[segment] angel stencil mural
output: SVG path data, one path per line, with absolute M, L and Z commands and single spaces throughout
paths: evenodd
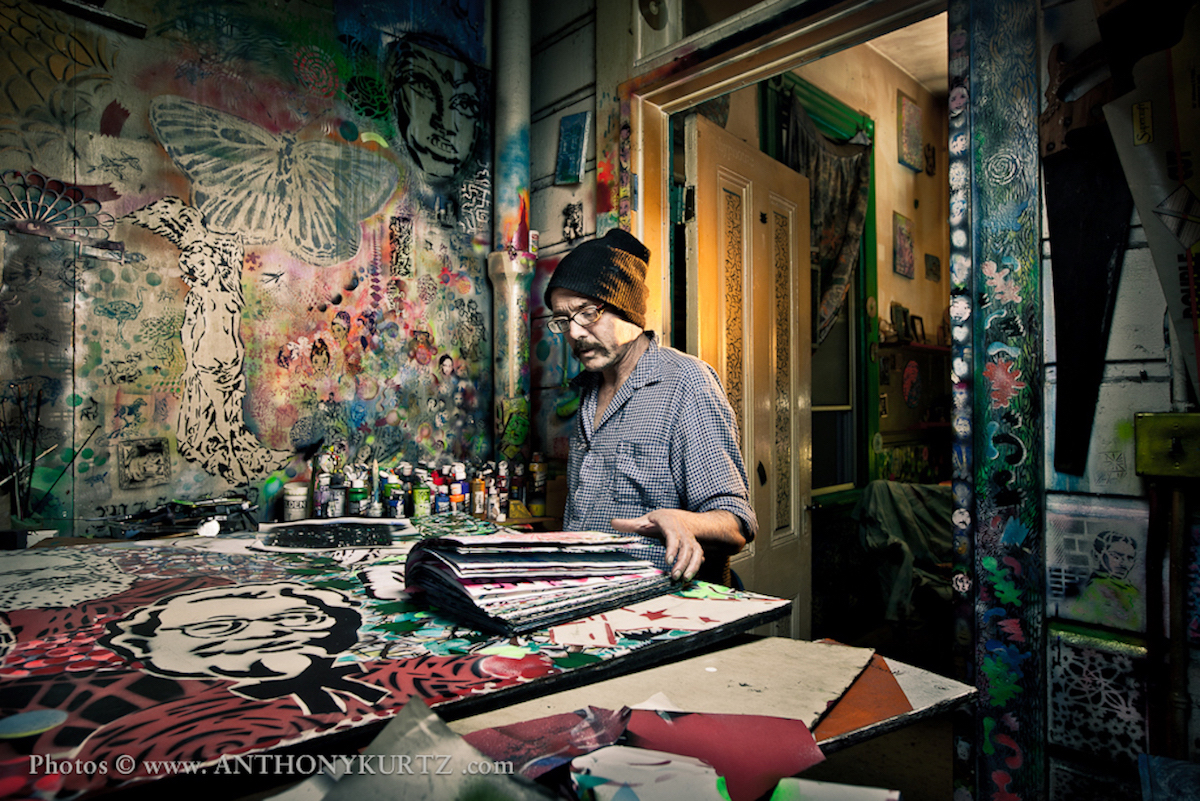
M 173 160 L 192 181 L 194 206 L 176 197 L 162 198 L 128 215 L 126 219 L 159 234 L 181 249 L 180 267 L 189 286 L 181 335 L 186 363 L 177 426 L 180 454 L 233 483 L 261 478 L 283 465 L 292 454 L 264 447 L 246 425 L 242 404 L 246 394 L 241 316 L 244 306 L 242 278 L 246 244 L 278 244 L 295 256 L 317 265 L 329 265 L 353 256 L 361 245 L 360 220 L 378 211 L 394 189 L 398 176 L 396 166 L 378 154 L 323 138 L 304 139 L 294 134 L 276 134 L 235 116 L 174 96 L 160 96 L 151 105 L 150 117 L 154 131 Z M 348 180 L 359 192 L 338 191 Z
M 185 313 L 181 335 L 186 364 L 182 377 L 182 391 L 176 428 L 180 455 L 201 464 L 208 472 L 235 483 L 265 476 L 286 462 L 291 453 L 265 448 L 245 425 L 242 404 L 246 391 L 243 369 L 244 349 L 240 330 L 243 298 L 240 280 L 244 250 L 237 237 L 208 230 L 199 211 L 170 196 L 152 203 L 127 216 L 129 220 L 167 238 L 181 250 L 180 266 L 190 289 L 185 298 Z

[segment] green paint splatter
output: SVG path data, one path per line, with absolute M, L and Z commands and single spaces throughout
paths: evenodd
M 105 283 L 112 283 L 116 278 L 114 271 L 108 268 L 103 268 L 98 271 L 98 276 L 101 281 Z
M 992 742 L 991 736 L 996 724 L 996 719 L 989 717 L 985 717 L 983 721 L 983 750 L 986 755 L 994 755 L 995 748 Z
M 1019 677 L 1011 668 L 1007 661 L 1002 657 L 990 655 L 983 659 L 982 671 L 988 679 L 986 691 L 990 705 L 995 706 L 1005 706 L 1014 697 L 1023 692 L 1019 684 Z
M 76 407 L 82 404 L 84 399 L 78 395 L 72 395 L 67 398 L 67 404 L 73 407 Z
M 163 279 L 158 273 L 151 272 L 146 275 L 145 280 L 148 285 L 153 286 L 159 286 L 163 283 Z
M 1018 607 L 1022 605 L 1019 591 L 1012 580 L 1010 571 L 1000 567 L 995 557 L 986 557 L 981 560 L 981 564 L 990 575 L 994 583 L 993 590 L 998 601 L 1004 604 L 1010 604 Z

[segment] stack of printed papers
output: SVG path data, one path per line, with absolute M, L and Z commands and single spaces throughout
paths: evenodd
M 628 549 L 639 542 L 637 537 L 596 532 L 550 532 L 532 533 L 501 531 L 493 534 L 438 537 L 420 541 L 408 555 L 405 568 L 406 590 L 454 618 L 479 630 L 512 635 L 544 628 L 670 592 L 680 586 L 651 562 L 633 555 Z

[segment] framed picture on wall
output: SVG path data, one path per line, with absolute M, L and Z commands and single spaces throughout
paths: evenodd
M 940 258 L 935 255 L 926 253 L 925 256 L 925 276 L 928 280 L 935 281 L 940 281 L 941 275 L 941 267 Z
M 897 341 L 901 343 L 909 343 L 912 339 L 909 312 L 908 308 L 897 303 L 893 302 L 890 309 L 891 313 L 891 322 L 897 338 Z
M 922 135 L 922 110 L 913 98 L 898 90 L 897 95 L 897 104 L 898 158 L 899 163 L 916 171 L 921 171 L 925 168 Z
M 913 236 L 913 224 L 911 220 L 897 212 L 894 212 L 894 272 L 910 279 L 914 278 L 915 272 L 915 262 Z
M 921 316 L 910 315 L 909 320 L 911 328 L 912 338 L 913 342 L 920 344 L 925 344 L 925 333 L 923 319 Z

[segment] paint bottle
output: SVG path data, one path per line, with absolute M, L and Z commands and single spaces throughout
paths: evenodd
M 414 516 L 413 502 L 414 476 L 413 464 L 406 462 L 402 462 L 400 466 L 400 516 L 410 518 Z
M 346 512 L 346 495 L 347 491 L 345 486 L 339 482 L 330 486 L 329 493 L 329 498 L 327 506 L 327 516 L 330 518 L 336 518 L 345 516 Z
M 459 512 L 467 512 L 467 494 L 469 486 L 466 480 L 465 464 L 456 461 L 453 466 L 452 480 L 449 490 L 450 511 Z
M 527 505 L 531 514 L 536 517 L 546 516 L 546 498 L 547 466 L 540 452 L 534 452 L 529 467 L 529 478 L 527 492 Z
M 283 520 L 288 522 L 302 520 L 307 516 L 308 487 L 307 483 L 288 483 L 284 487 Z
M 487 513 L 486 483 L 482 473 L 477 471 L 470 482 L 471 514 L 475 517 L 481 519 L 485 518 Z
M 509 498 L 510 505 L 514 500 L 523 504 L 526 502 L 526 484 L 525 467 L 522 461 L 515 461 L 512 467 L 512 474 L 510 478 L 508 499 Z
M 353 479 L 350 488 L 347 493 L 347 507 L 346 511 L 348 516 L 366 516 L 368 509 L 369 501 L 368 490 L 364 479 Z
M 323 518 L 328 516 L 328 506 L 330 493 L 331 479 L 330 474 L 322 472 L 317 476 L 316 487 L 314 491 L 313 508 L 313 516 L 317 518 Z
M 412 501 L 413 507 L 409 516 L 416 518 L 424 517 L 430 514 L 431 510 L 430 491 L 428 485 L 421 483 L 413 484 L 412 491 Z
M 437 486 L 437 494 L 434 499 L 434 514 L 440 514 L 448 513 L 450 510 L 450 486 L 444 483 Z
M 508 465 L 507 461 L 501 460 L 497 466 L 497 472 L 495 484 L 498 498 L 499 510 L 499 517 L 493 518 L 502 521 L 507 518 L 508 510 L 509 486 Z
M 487 502 L 487 518 L 496 522 L 504 522 L 505 519 L 500 508 L 499 497 L 495 483 L 488 489 Z

